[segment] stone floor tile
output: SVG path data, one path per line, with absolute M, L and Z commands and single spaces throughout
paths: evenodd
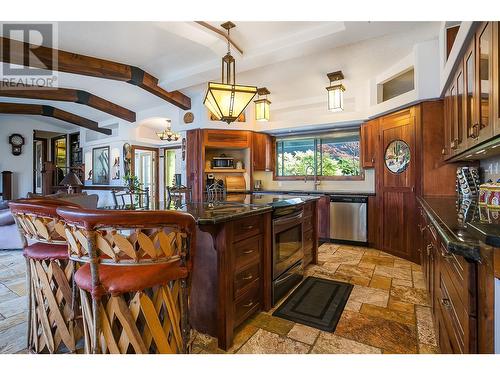
M 359 312 L 363 314 L 382 318 L 394 321 L 405 324 L 414 325 L 415 323 L 415 317 L 412 311 L 410 314 L 409 312 L 399 311 L 387 308 L 383 308 L 381 307 L 368 304 L 363 304 Z
M 398 279 L 411 280 L 412 278 L 411 267 L 410 269 L 400 268 L 381 266 L 377 265 L 374 271 L 374 275 L 389 277 Z
M 417 340 L 415 327 L 386 319 L 349 311 L 344 311 L 335 331 L 336 335 L 369 345 L 382 349 L 386 352 L 395 353 L 417 353 Z
M 421 306 L 417 305 L 416 309 L 417 329 L 419 342 L 425 344 L 433 346 L 437 346 L 438 345 L 435 333 L 432 315 L 430 307 Z
M 199 352 L 205 350 L 209 352 L 215 351 L 217 348 L 217 339 L 208 335 L 199 332 L 195 332 L 194 334 L 195 336 L 193 340 L 193 351 L 195 351 Z
M 350 278 L 349 283 L 360 286 L 369 286 L 371 279 L 372 278 L 366 277 L 358 276 L 354 276 Z
M 15 298 L 13 298 L 6 301 L 0 301 L 0 313 L 6 318 L 10 317 L 17 314 L 25 312 L 27 309 L 27 301 L 25 296 L 18 296 Z
M 381 350 L 372 346 L 344 338 L 328 332 L 321 332 L 316 342 L 311 351 L 311 353 L 318 354 L 380 354 Z
M 353 276 L 371 279 L 373 272 L 373 270 L 366 268 L 358 267 L 354 265 L 342 264 L 338 267 L 338 268 L 335 273 L 337 275 L 341 275 L 347 277 L 355 277 Z
M 391 278 L 383 276 L 374 275 L 371 280 L 369 287 L 381 289 L 390 290 L 391 284 Z
M 388 308 L 393 310 L 400 311 L 412 314 L 415 314 L 415 305 L 410 303 L 404 302 L 390 295 L 388 304 Z
M 295 323 L 294 322 L 277 317 L 263 313 L 258 313 L 254 318 L 249 321 L 249 325 L 250 324 L 268 331 L 276 333 L 280 335 L 287 335 L 290 330 L 291 330 Z
M 413 284 L 411 280 L 406 280 L 395 278 L 393 278 L 392 281 L 392 285 L 405 286 L 409 287 L 413 287 Z
M 385 266 L 389 267 L 393 267 L 394 263 L 395 262 L 393 258 L 390 258 L 377 255 L 377 256 L 366 254 L 362 257 L 361 261 L 367 263 L 371 263 L 377 265 Z
M 425 344 L 421 343 L 419 343 L 419 354 L 439 354 L 440 352 L 439 347 Z
M 237 353 L 240 354 L 305 354 L 309 352 L 310 346 L 286 337 L 279 336 L 278 334 L 259 329 L 240 349 Z
M 404 302 L 411 303 L 417 305 L 429 306 L 428 294 L 427 294 L 426 290 L 411 288 L 403 286 L 395 286 L 393 285 L 390 292 L 391 296 L 395 297 Z
M 363 303 L 355 301 L 350 298 L 349 298 L 344 308 L 345 310 L 358 312 L 360 309 Z
M 340 263 L 326 262 L 321 266 L 321 269 L 326 271 L 332 273 L 332 274 L 336 272 L 341 264 Z
M 26 281 L 24 278 L 23 280 L 15 282 L 6 283 L 5 286 L 13 292 L 19 296 L 25 296 L 26 294 Z
M 0 333 L 1 338 L 0 343 L 0 353 L 15 353 L 27 348 L 26 336 L 27 328 L 27 323 L 25 322 L 20 324 L 15 325 L 5 330 Z
M 412 264 L 414 263 L 406 260 L 396 258 L 395 260 L 394 258 L 394 265 L 392 265 L 396 268 L 412 269 Z
M 361 261 L 356 265 L 359 267 L 363 268 L 367 268 L 373 270 L 375 269 L 376 264 L 366 262 L 362 261 Z
M 292 339 L 298 341 L 302 342 L 309 345 L 313 345 L 320 332 L 318 329 L 297 323 L 293 327 L 290 331 L 287 336 Z
M 229 353 L 236 353 L 241 347 L 243 345 L 260 329 L 254 325 L 248 324 L 243 324 L 235 333 L 233 340 L 233 346 L 226 351 Z
M 1 320 L 0 321 L 0 332 L 4 331 L 13 327 L 19 324 L 26 322 L 27 318 L 27 316 L 26 312 L 23 312 L 9 317 L 5 317 Z
M 389 291 L 374 288 L 366 287 L 355 285 L 352 291 L 349 299 L 359 302 L 363 303 L 367 303 L 378 306 L 382 307 L 386 307 L 388 302 L 389 296 Z

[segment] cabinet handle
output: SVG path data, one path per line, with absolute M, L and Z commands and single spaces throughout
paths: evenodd
M 243 228 L 247 229 L 245 230 L 250 230 L 254 228 L 254 225 L 249 225 Z
M 256 249 L 253 249 L 249 250 L 243 251 L 243 254 L 250 254 L 254 252 L 255 250 Z
M 430 226 L 426 225 L 420 228 L 421 233 L 422 233 Z
M 247 308 L 251 307 L 254 303 L 255 302 L 251 301 L 250 302 L 244 305 L 243 306 L 243 307 Z
M 375 161 L 375 160 L 372 156 L 371 163 L 374 163 Z
M 251 274 L 248 275 L 242 278 L 244 280 L 249 280 L 253 279 L 253 275 Z
M 447 298 L 443 298 L 441 299 L 441 303 L 446 309 L 450 309 L 451 307 L 451 301 Z
M 477 123 L 473 125 L 472 130 L 471 138 L 476 139 L 479 137 L 480 124 L 478 123 Z
M 446 155 L 447 154 L 446 149 L 447 148 L 442 148 L 441 153 L 442 155 Z
M 428 244 L 426 248 L 427 256 L 430 256 L 431 251 L 433 246 L 432 244 Z

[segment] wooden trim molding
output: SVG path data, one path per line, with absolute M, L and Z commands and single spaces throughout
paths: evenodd
M 27 66 L 42 69 L 52 68 L 62 72 L 108 79 L 124 82 L 137 86 L 184 110 L 191 109 L 191 99 L 179 91 L 175 91 L 169 92 L 158 86 L 158 78 L 157 78 L 137 67 L 117 62 L 50 48 L 42 46 L 36 46 L 23 42 L 3 37 L 1 37 L 2 54 L 0 56 L 2 62 Z M 29 49 L 38 59 L 24 59 L 24 51 Z M 53 56 L 57 56 L 57 65 L 53 59 Z
M 34 99 L 47 100 L 51 100 L 76 103 L 88 106 L 101 111 L 130 122 L 136 122 L 136 113 L 128 109 L 100 97 L 92 94 L 86 91 L 66 88 L 49 88 L 24 85 L 16 85 L 16 87 L 10 87 L 4 83 L 0 83 L 0 97 L 10 97 Z
M 37 115 L 51 117 L 66 122 L 91 130 L 107 135 L 112 135 L 112 129 L 100 128 L 97 122 L 91 120 L 69 112 L 61 110 L 52 106 L 32 104 L 4 103 L 0 103 L 0 113 L 6 114 L 29 115 Z

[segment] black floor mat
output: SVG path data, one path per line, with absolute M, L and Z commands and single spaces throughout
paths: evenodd
M 309 276 L 297 288 L 282 304 L 272 315 L 316 328 L 324 331 L 333 332 L 335 329 L 346 304 L 353 287 L 351 284 Z

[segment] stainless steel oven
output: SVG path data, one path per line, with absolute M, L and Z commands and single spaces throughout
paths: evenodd
M 303 274 L 303 269 L 302 265 L 303 257 L 303 209 L 302 205 L 296 205 L 291 207 L 274 209 L 273 218 L 273 305 L 281 298 L 295 285 L 302 280 Z

